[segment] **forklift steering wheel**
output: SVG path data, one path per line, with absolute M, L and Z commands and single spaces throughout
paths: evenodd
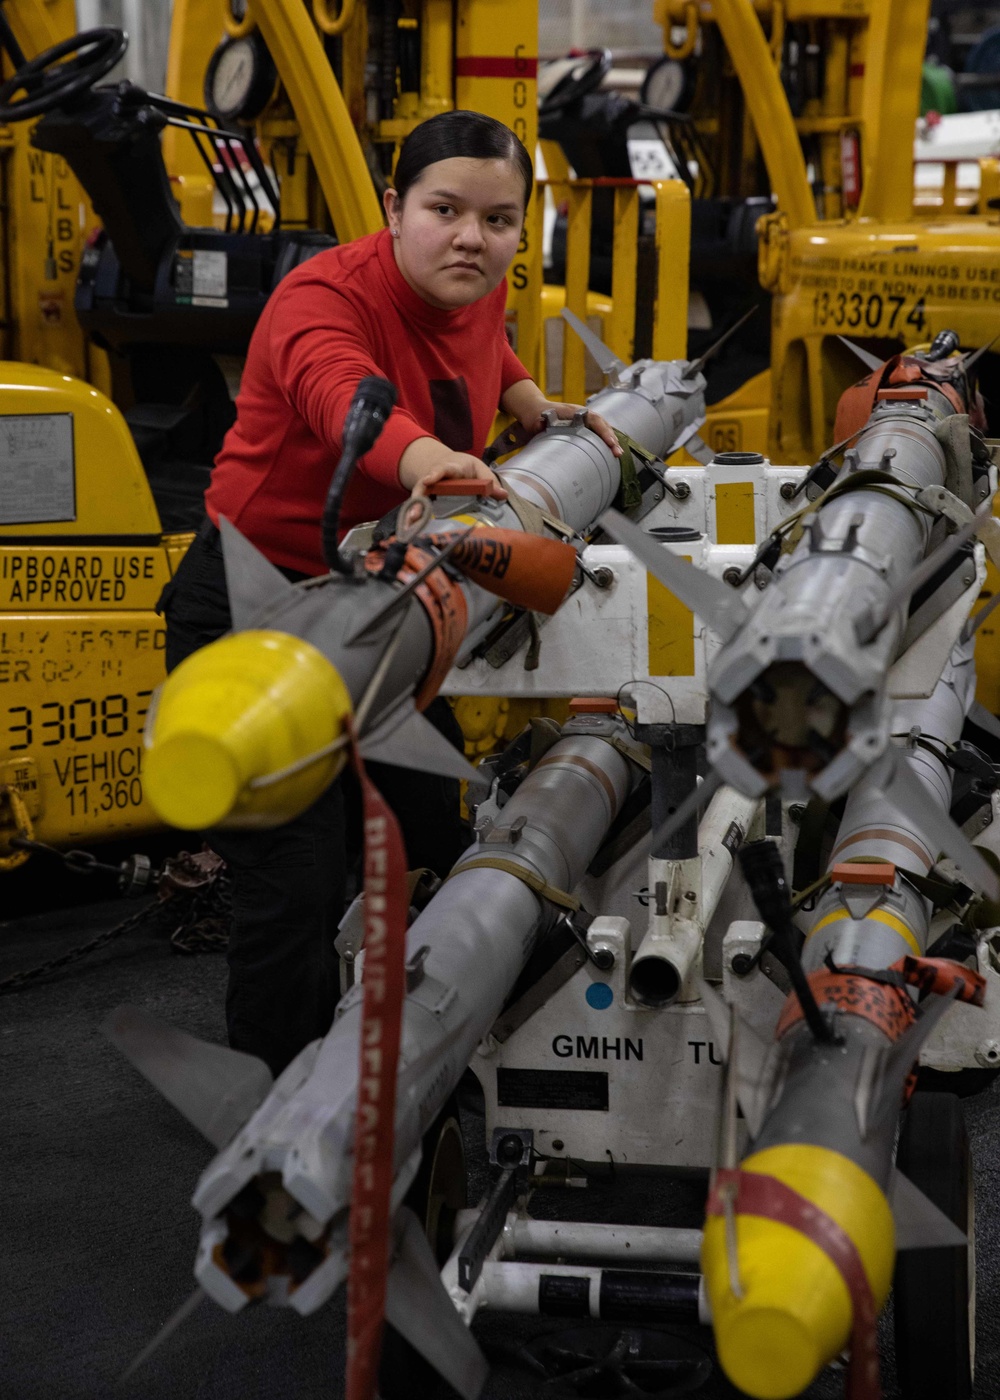
M 612 66 L 612 54 L 610 49 L 592 49 L 576 58 L 555 60 L 560 67 L 570 64 L 567 70 L 557 77 L 551 88 L 542 95 L 539 104 L 539 115 L 543 117 L 555 115 L 597 89 Z
M 41 115 L 78 96 L 107 74 L 122 57 L 128 47 L 128 35 L 115 27 L 99 27 L 78 33 L 44 51 L 20 67 L 0 88 L 0 123 L 10 123 Z M 15 95 L 23 90 L 24 96 L 18 99 Z

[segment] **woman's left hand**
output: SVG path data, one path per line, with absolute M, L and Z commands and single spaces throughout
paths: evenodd
M 614 431 L 601 415 L 581 405 L 569 403 L 557 403 L 545 401 L 541 410 L 535 418 L 530 421 L 522 421 L 522 426 L 530 438 L 542 431 L 545 425 L 542 413 L 547 410 L 553 412 L 559 420 L 570 420 L 582 412 L 584 425 L 602 439 L 611 450 L 616 458 L 622 456 L 622 448 Z

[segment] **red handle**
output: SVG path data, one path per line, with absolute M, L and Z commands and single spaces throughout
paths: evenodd
M 449 478 L 433 484 L 427 491 L 428 496 L 432 498 L 438 496 L 492 496 L 495 488 L 495 483 L 481 478 Z

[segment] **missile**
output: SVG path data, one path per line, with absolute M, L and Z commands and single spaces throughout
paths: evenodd
M 360 756 L 466 778 L 474 772 L 420 715 L 453 665 L 471 652 L 508 605 L 552 613 L 566 596 L 578 567 L 576 542 L 625 487 L 622 466 L 609 446 L 587 428 L 583 412 L 570 424 L 553 420 L 501 474 L 510 497 L 503 503 L 439 487 L 436 506 L 406 504 L 388 541 L 351 557 L 337 543 L 336 513 L 351 462 L 392 408 L 392 386 L 364 382 L 324 513 L 322 538 L 332 573 L 292 586 L 227 520 L 219 521 L 234 631 L 184 660 L 156 693 L 146 725 L 144 773 L 151 802 L 165 820 L 180 828 L 277 825 L 305 809 L 338 774 L 353 743 Z M 386 1314 L 463 1394 L 475 1394 L 481 1359 L 439 1287 L 436 1336 L 450 1338 L 444 1358 L 429 1353 L 423 1294 L 436 1273 L 398 1208 L 420 1160 L 420 1139 L 495 1017 L 541 928 L 553 920 L 551 900 L 578 881 L 639 771 L 601 738 L 571 731 L 539 765 L 537 780 L 503 810 L 519 823 L 492 831 L 491 844 L 509 832 L 510 856 L 498 846 L 460 865 L 436 900 L 433 923 L 412 928 L 396 1104 L 392 1195 L 400 1242 Z M 204 1223 L 196 1270 L 201 1290 L 233 1310 L 264 1296 L 308 1312 L 327 1298 L 345 1274 L 354 1120 L 358 1111 L 360 1005 L 347 998 L 328 1037 L 305 1051 L 262 1096 L 259 1064 L 230 1059 L 221 1073 L 218 1049 L 203 1057 L 188 1037 L 125 1008 L 106 1027 L 111 1038 L 222 1149 L 194 1195 Z M 698 365 L 642 361 L 616 372 L 608 389 L 589 400 L 628 444 L 641 443 L 653 462 L 693 436 L 704 417 L 704 378 Z M 234 1120 L 254 1095 L 260 1106 L 247 1122 Z M 419 1278 L 421 1298 L 398 1303 Z M 192 1103 L 190 1075 L 201 1086 Z
M 341 1001 L 330 1033 L 301 1052 L 272 1085 L 266 1067 L 248 1056 L 197 1041 L 133 1008 L 118 1008 L 104 1031 L 146 1077 L 220 1150 L 201 1176 L 192 1200 L 203 1221 L 195 1271 L 200 1289 L 231 1312 L 261 1298 L 308 1315 L 325 1302 L 346 1275 L 347 1216 L 352 1183 L 354 1114 L 359 1086 L 360 985 Z M 561 736 L 516 788 L 487 835 L 468 851 L 407 933 L 407 973 L 395 1123 L 394 1206 L 399 1204 L 419 1165 L 422 1137 L 453 1091 L 475 1049 L 493 1024 L 539 937 L 566 914 L 555 898 L 576 886 L 644 769 L 614 747 L 628 736 L 620 718 L 582 716 L 565 724 Z M 435 1273 L 424 1272 L 417 1296 L 407 1296 L 406 1271 L 392 1267 L 387 1316 L 464 1393 L 476 1393 L 455 1357 L 469 1357 L 466 1331 Z M 453 1361 L 427 1351 L 435 1336 L 448 1338 Z
M 708 757 L 721 778 L 751 797 L 780 786 L 787 797 L 803 800 L 812 792 L 829 800 L 846 792 L 889 748 L 889 672 L 893 664 L 943 607 L 907 611 L 918 591 L 950 604 L 975 582 L 975 567 L 960 551 L 977 533 L 992 540 L 997 528 L 983 486 L 974 491 L 968 415 L 976 400 L 967 375 L 973 356 L 938 360 L 915 354 L 890 360 L 856 390 L 869 413 L 851 426 L 842 471 L 820 500 L 786 521 L 772 580 L 754 603 L 649 542 L 636 527 L 610 513 L 600 522 L 720 635 L 723 643 L 709 669 Z M 856 420 L 858 400 L 847 403 Z
M 467 658 L 510 604 L 540 612 L 555 612 L 573 581 L 578 555 L 564 531 L 577 532 L 577 543 L 622 490 L 622 467 L 609 446 L 580 421 L 553 422 L 497 473 L 517 502 L 442 494 L 416 525 L 398 528 L 392 540 L 355 558 L 348 569 L 292 585 L 226 520 L 220 522 L 234 631 L 185 659 L 157 692 L 145 732 L 144 780 L 151 803 L 165 821 L 182 829 L 280 824 L 305 809 L 335 777 L 345 763 L 348 729 L 353 728 L 363 756 L 468 778 L 469 767 L 420 715 L 453 665 Z M 686 362 L 640 361 L 615 373 L 614 382 L 587 402 L 617 430 L 661 459 L 690 437 L 704 417 L 704 375 Z M 524 521 L 533 509 L 533 521 L 558 521 L 561 534 L 527 532 Z
M 783 1400 L 804 1390 L 827 1363 L 850 1343 L 857 1382 L 877 1374 L 873 1322 L 888 1296 L 896 1249 L 965 1243 L 962 1233 L 892 1166 L 896 1129 L 920 1047 L 955 998 L 982 1005 L 984 979 L 958 964 L 925 958 L 931 906 L 911 881 L 927 872 L 937 855 L 888 802 L 876 774 L 868 774 L 851 791 L 828 871 L 829 889 L 820 901 L 797 975 L 807 986 L 787 999 L 770 1048 L 706 986 L 704 999 L 753 1143 L 738 1169 L 732 1159 L 717 1173 L 704 1234 L 702 1261 L 721 1364 L 735 1385 L 758 1400 Z M 901 705 L 895 720 L 922 737 L 899 761 L 918 800 L 938 822 L 947 819 L 952 780 L 940 756 L 956 742 L 973 697 L 975 679 L 969 643 L 956 647 L 931 697 Z M 758 896 L 758 906 L 777 937 L 791 916 L 774 892 L 784 875 Z M 918 988 L 929 994 L 918 1010 L 912 998 Z

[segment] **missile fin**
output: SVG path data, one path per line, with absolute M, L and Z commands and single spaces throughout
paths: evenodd
M 477 1400 L 488 1378 L 489 1365 L 445 1290 L 434 1254 L 415 1214 L 405 1206 L 396 1212 L 397 1253 L 389 1272 L 385 1314 L 388 1321 L 438 1372 L 465 1400 Z
M 973 701 L 969 711 L 968 718 L 975 725 L 983 729 L 995 739 L 1000 739 L 1000 721 L 978 701 Z
M 886 361 L 865 350 L 846 337 L 841 335 L 837 337 L 848 349 L 852 351 L 865 367 L 871 372 L 882 368 Z
M 854 1097 L 854 1107 L 861 1140 L 866 1141 L 869 1134 L 872 1105 L 878 1101 L 883 1081 L 888 1048 L 881 1045 L 867 1045 L 863 1050 Z
M 193 1313 L 207 1295 L 199 1286 L 178 1308 L 154 1337 L 136 1356 L 118 1379 L 118 1384 L 122 1384 L 152 1356 L 159 1348 Z
M 730 1068 L 735 1072 L 737 1098 L 752 1137 L 756 1137 L 762 1128 L 771 1094 L 770 1058 L 773 1046 L 760 1037 L 756 1030 L 737 1012 L 736 1017 L 739 1024 L 736 1063 Z M 703 979 L 699 979 L 699 992 L 711 1026 L 714 1044 L 725 1060 L 729 1060 L 730 1038 L 730 1007 L 716 990 Z
M 285 577 L 226 517 L 220 517 L 219 527 L 223 550 L 226 581 L 234 630 L 241 630 L 251 626 L 265 607 L 293 592 L 294 587 Z
M 966 1234 L 947 1216 L 903 1173 L 894 1168 L 890 1181 L 888 1195 L 895 1221 L 896 1250 L 965 1246 L 968 1242 Z
M 359 745 L 362 757 L 366 760 L 389 764 L 465 781 L 474 780 L 476 771 L 443 735 L 415 709 L 412 699 L 407 699 L 393 709 L 390 715 L 362 737 Z
M 899 749 L 884 755 L 891 765 L 889 782 L 879 780 L 879 786 L 885 798 L 927 842 L 931 847 L 948 855 L 973 886 L 994 900 L 1000 899 L 1000 882 L 995 872 L 983 856 L 969 841 L 948 815 L 927 799 L 926 791 L 911 770 Z
M 688 363 L 685 368 L 684 378 L 692 378 L 703 370 L 704 366 L 720 351 L 723 346 L 751 317 L 755 315 L 758 308 L 755 304 L 740 318 L 717 338 L 715 342 L 697 359 Z
M 984 345 L 970 352 L 967 352 L 963 357 L 963 370 L 966 374 L 984 354 L 991 350 L 993 346 L 1000 337 L 1000 333 Z
M 580 339 L 602 372 L 614 383 L 626 366 L 592 329 L 572 311 L 564 307 L 561 313 L 563 318 Z
M 711 463 L 714 459 L 715 453 L 696 432 L 684 444 L 685 450 L 693 457 L 704 465 Z
M 741 596 L 731 587 L 675 555 L 638 526 L 616 511 L 610 509 L 602 515 L 598 522 L 611 537 L 627 547 L 646 569 L 726 641 L 731 639 L 748 618 L 749 610 Z
M 269 1094 L 273 1081 L 268 1067 L 255 1056 L 206 1042 L 172 1026 L 138 1007 L 123 1005 L 115 1009 L 102 1024 L 101 1031 L 132 1064 L 217 1149 L 225 1147 Z

